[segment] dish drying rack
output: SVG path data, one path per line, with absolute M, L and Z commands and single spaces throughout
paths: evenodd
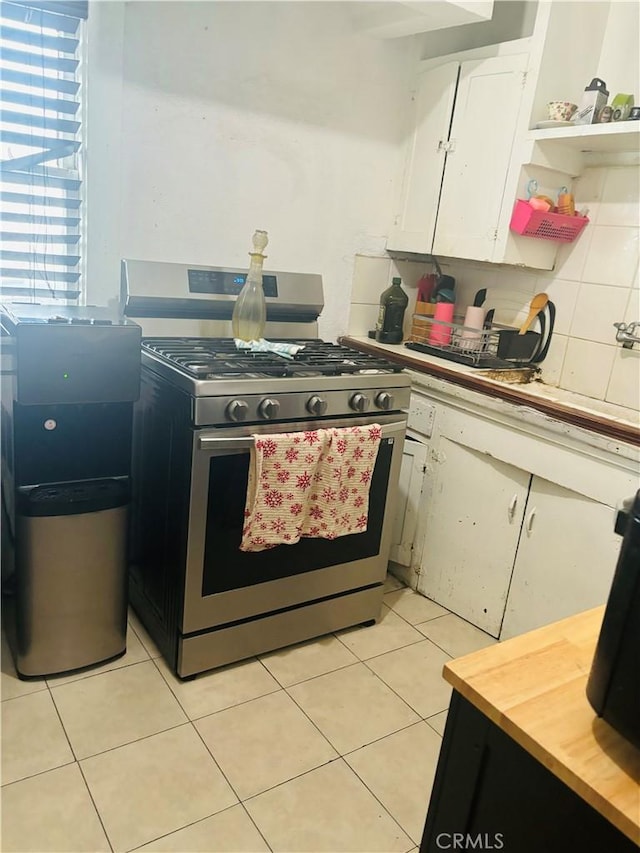
M 501 329 L 493 327 L 480 330 L 457 323 L 448 323 L 440 320 L 434 321 L 432 317 L 425 316 L 414 319 L 409 340 L 404 345 L 409 349 L 432 355 L 478 369 L 520 369 L 527 366 L 537 367 L 527 359 L 521 360 L 500 358 L 497 354 Z M 441 330 L 440 337 L 446 336 L 446 329 L 451 329 L 451 338 L 447 344 L 429 342 L 429 334 L 435 322 Z

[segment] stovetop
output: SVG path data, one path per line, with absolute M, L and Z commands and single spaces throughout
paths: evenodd
M 392 374 L 400 372 L 402 368 L 383 358 L 365 354 L 334 344 L 315 339 L 287 340 L 283 343 L 302 345 L 303 349 L 290 358 L 273 353 L 253 352 L 237 349 L 232 338 L 144 338 L 142 344 L 142 349 L 182 373 L 196 380 L 214 380 L 298 377 Z
M 409 405 L 410 381 L 402 367 L 381 357 L 361 353 L 349 348 L 315 339 L 280 339 L 284 343 L 304 345 L 303 349 L 290 358 L 278 354 L 238 350 L 231 338 L 142 338 L 143 384 L 146 371 L 156 389 L 171 385 L 192 396 L 194 423 L 214 425 L 240 421 L 248 423 L 270 420 L 302 421 L 314 417 L 337 417 L 402 411 Z

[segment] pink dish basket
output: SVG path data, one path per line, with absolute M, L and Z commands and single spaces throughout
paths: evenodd
M 525 236 L 562 242 L 573 242 L 589 221 L 588 217 L 576 215 L 572 216 L 536 210 L 530 206 L 528 202 L 523 200 L 517 200 L 512 215 L 510 225 L 511 230 L 521 235 Z

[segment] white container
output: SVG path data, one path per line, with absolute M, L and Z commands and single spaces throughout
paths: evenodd
M 584 90 L 582 101 L 576 113 L 573 121 L 577 125 L 588 125 L 598 122 L 599 116 L 604 106 L 606 106 L 609 95 L 605 82 L 599 78 L 593 78 L 591 82 Z
M 485 318 L 485 308 L 474 306 L 469 306 L 466 310 L 461 336 L 460 345 L 461 349 L 471 351 L 481 349 L 482 341 L 483 326 Z

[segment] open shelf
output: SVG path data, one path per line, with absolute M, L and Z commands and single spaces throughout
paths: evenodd
M 581 152 L 609 152 L 613 153 L 630 152 L 637 152 L 640 147 L 640 121 L 627 121 L 611 123 L 590 125 L 579 125 L 547 129 L 531 130 L 527 138 L 532 142 L 556 142 Z

